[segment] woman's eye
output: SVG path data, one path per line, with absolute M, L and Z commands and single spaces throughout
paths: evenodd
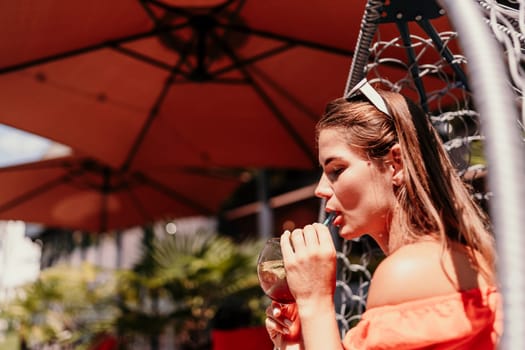
M 344 168 L 340 167 L 334 167 L 330 169 L 327 174 L 329 178 L 334 179 L 338 177 L 344 170 Z

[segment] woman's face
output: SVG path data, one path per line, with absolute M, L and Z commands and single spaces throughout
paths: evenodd
M 333 224 L 339 227 L 339 235 L 346 239 L 352 239 L 369 233 L 382 247 L 386 247 L 388 242 L 387 234 L 393 207 L 396 202 L 392 182 L 393 168 L 380 161 L 366 159 L 347 143 L 341 130 L 329 128 L 321 131 L 318 139 L 319 160 L 323 169 L 323 173 L 315 192 L 318 197 L 325 198 L 327 210 L 338 212 Z

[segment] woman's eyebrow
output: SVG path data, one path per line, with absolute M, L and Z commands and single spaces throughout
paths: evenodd
M 326 166 L 333 161 L 334 161 L 338 159 L 339 159 L 339 157 L 333 156 L 331 157 L 327 157 L 329 158 L 325 159 L 324 163 L 321 164 L 324 166 Z

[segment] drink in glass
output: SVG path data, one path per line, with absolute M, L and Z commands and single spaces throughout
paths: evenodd
M 289 289 L 286 278 L 286 273 L 283 262 L 279 238 L 271 238 L 266 243 L 259 256 L 257 270 L 260 284 L 265 294 L 273 300 L 277 302 L 285 304 L 294 302 L 294 299 Z

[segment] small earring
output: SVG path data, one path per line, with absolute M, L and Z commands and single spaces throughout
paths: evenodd
M 399 187 L 402 185 L 402 180 L 398 177 L 394 176 L 393 181 L 394 186 Z

